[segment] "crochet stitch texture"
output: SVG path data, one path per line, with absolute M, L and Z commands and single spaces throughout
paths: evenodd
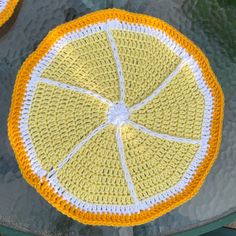
M 92 13 L 58 27 L 49 33 L 37 49 L 24 63 L 18 74 L 14 90 L 9 118 L 9 137 L 22 173 L 26 180 L 50 203 L 66 215 L 85 224 L 123 226 L 143 224 L 162 215 L 190 199 L 197 193 L 215 160 L 220 146 L 223 115 L 223 93 L 205 56 L 193 43 L 168 24 L 156 18 L 115 9 L 109 9 Z
M 19 0 L 0 0 L 0 27 L 10 18 L 13 13 L 16 6 L 18 4 Z

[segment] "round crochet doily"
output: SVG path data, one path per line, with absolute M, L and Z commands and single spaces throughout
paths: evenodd
M 17 4 L 18 4 L 19 0 L 0 0 L 0 27 L 11 17 Z
M 97 225 L 131 226 L 144 223 L 162 215 L 190 199 L 197 193 L 215 160 L 220 145 L 223 114 L 223 93 L 205 56 L 193 43 L 165 22 L 152 17 L 114 9 L 109 9 L 96 12 L 62 25 L 50 32 L 37 49 L 24 63 L 17 76 L 9 118 L 9 137 L 22 173 L 26 180 L 50 203 L 63 213 L 83 223 Z

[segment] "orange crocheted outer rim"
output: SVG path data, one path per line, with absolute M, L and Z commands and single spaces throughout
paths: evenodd
M 5 7 L 1 13 L 0 11 L 0 27 L 11 17 L 19 1 L 20 0 L 8 0 L 8 1 Z
M 221 139 L 223 116 L 224 98 L 223 93 L 211 68 L 207 59 L 198 47 L 197 47 L 188 39 L 171 26 L 159 19 L 149 16 L 134 13 L 130 13 L 123 10 L 113 9 L 108 9 L 95 12 L 59 26 L 50 32 L 38 47 L 36 51 L 32 53 L 24 63 L 19 72 L 16 80 L 8 123 L 9 137 L 23 176 L 46 200 L 64 214 L 82 223 L 95 225 L 128 226 L 139 225 L 155 219 L 175 208 L 192 198 L 199 190 L 211 168 L 216 158 L 220 147 Z M 50 185 L 45 178 L 41 180 L 33 173 L 21 136 L 19 126 L 19 118 L 27 83 L 30 79 L 30 73 L 39 60 L 44 56 L 55 41 L 60 37 L 73 30 L 82 28 L 88 25 L 106 21 L 105 20 L 117 18 L 122 21 L 141 24 L 162 30 L 168 34 L 171 38 L 184 48 L 191 54 L 198 63 L 201 68 L 206 83 L 211 91 L 214 98 L 213 119 L 212 117 L 211 136 L 209 142 L 209 148 L 205 157 L 202 163 L 198 168 L 191 182 L 187 185 L 183 191 L 165 201 L 153 206 L 149 210 L 144 210 L 139 213 L 128 215 L 122 215 L 107 213 L 96 213 L 86 212 L 76 208 L 57 194 Z

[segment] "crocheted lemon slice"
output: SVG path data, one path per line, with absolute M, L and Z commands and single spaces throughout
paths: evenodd
M 220 144 L 223 113 L 223 93 L 204 55 L 195 45 L 169 25 L 158 19 L 147 16 L 114 9 L 96 12 L 58 27 L 49 33 L 37 49 L 25 62 L 18 74 L 9 119 L 9 136 L 23 175 L 30 184 L 35 187 L 42 196 L 60 211 L 76 220 L 87 224 L 124 226 L 141 224 L 156 218 L 185 202 L 196 194 L 215 160 Z
M 10 18 L 13 13 L 16 6 L 19 1 L 20 0 L 0 0 L 0 27 Z

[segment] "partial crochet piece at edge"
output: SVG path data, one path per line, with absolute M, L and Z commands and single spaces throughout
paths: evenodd
M 7 20 L 11 17 L 19 1 L 20 0 L 0 0 L 0 27 L 5 24 Z

